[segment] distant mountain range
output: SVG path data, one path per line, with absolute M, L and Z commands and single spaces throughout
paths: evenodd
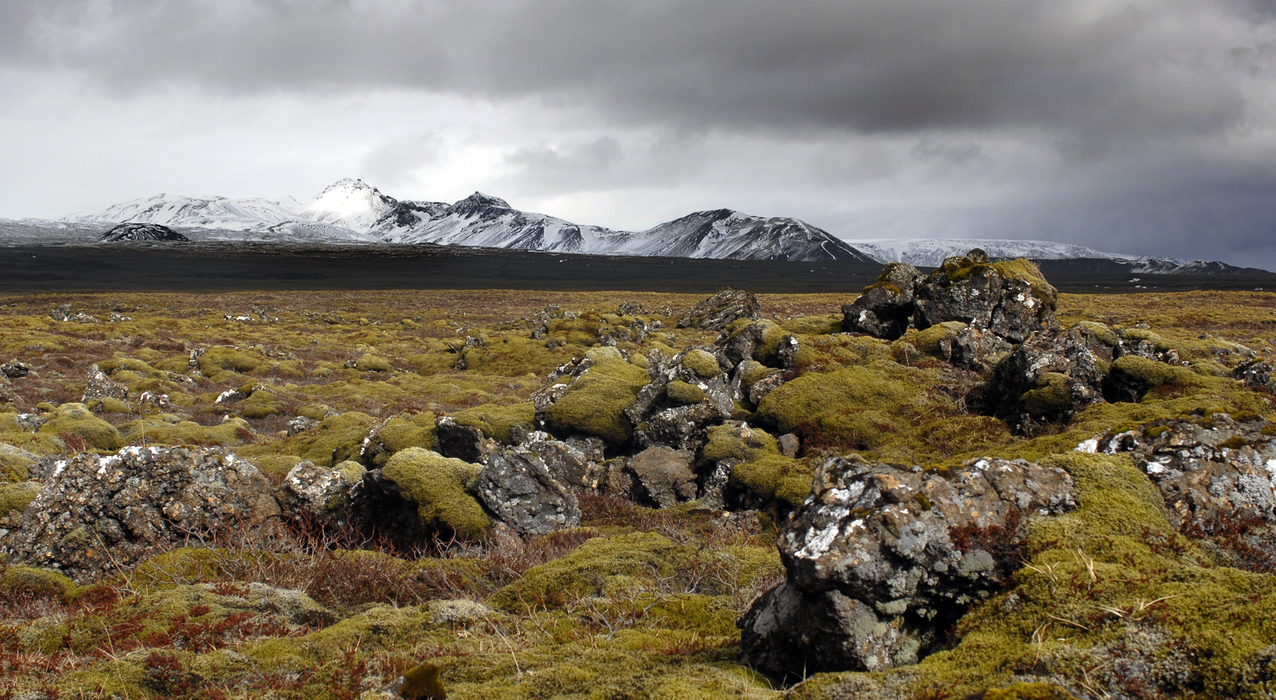
M 543 214 L 520 211 L 499 198 L 477 192 L 455 203 L 396 200 L 359 179 L 343 179 L 328 187 L 309 203 L 252 198 L 194 197 L 164 194 L 114 205 L 99 213 L 69 216 L 60 222 L 29 222 L 46 232 L 53 225 L 71 234 L 107 224 L 157 224 L 180 230 L 194 241 L 241 241 L 269 243 L 428 244 L 603 255 L 660 256 L 718 259 L 880 263 L 902 261 L 921 267 L 937 267 L 944 258 L 981 247 L 992 259 L 1025 257 L 1041 261 L 1067 261 L 1069 269 L 1145 273 L 1205 272 L 1212 273 L 1251 271 L 1222 263 L 1120 255 L 1076 245 L 1037 241 L 986 239 L 876 239 L 844 241 L 819 228 L 793 218 L 754 216 L 727 209 L 699 211 L 636 233 L 573 223 Z M 38 235 L 14 222 L 0 222 L 0 242 Z

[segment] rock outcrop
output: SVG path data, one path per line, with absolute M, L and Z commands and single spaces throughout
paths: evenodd
M 899 339 L 908 329 L 915 310 L 915 289 L 924 278 L 921 272 L 911 265 L 904 263 L 892 263 L 887 265 L 876 281 L 864 289 L 860 297 L 853 303 L 842 307 L 844 316 L 843 329 L 848 332 L 858 332 L 889 340 Z
M 580 512 L 578 502 L 574 493 L 554 478 L 544 461 L 533 451 L 518 447 L 498 449 L 488 455 L 486 464 L 469 490 L 496 518 L 521 534 L 539 535 L 580 525 Z
M 677 328 L 687 328 L 722 331 L 733 322 L 740 319 L 757 319 L 760 315 L 760 304 L 754 294 L 746 291 L 727 288 L 721 291 L 695 305 L 682 316 L 677 324 Z
M 1071 477 L 1063 470 L 1046 468 L 1020 460 L 979 459 L 951 472 L 905 471 L 853 457 L 831 459 L 818 471 L 813 493 L 780 532 L 779 548 L 787 573 L 786 581 L 757 600 L 742 619 L 742 661 L 777 678 L 798 679 L 813 672 L 880 669 L 916 661 L 933 648 L 946 628 L 972 604 L 998 590 L 1018 566 L 1017 550 L 1025 517 L 1057 514 L 1075 507 L 1075 490 Z
M 150 223 L 125 223 L 114 227 L 101 236 L 100 241 L 105 242 L 132 241 L 190 241 L 188 237 L 163 225 Z
M 79 580 L 94 579 L 134 564 L 152 548 L 173 546 L 188 536 L 212 535 L 248 524 L 260 523 L 281 513 L 268 480 L 251 464 L 219 450 L 202 448 L 127 447 L 105 458 L 86 453 L 58 462 L 37 497 L 24 512 L 22 528 L 13 540 L 12 551 L 17 560 L 36 566 L 55 569 Z

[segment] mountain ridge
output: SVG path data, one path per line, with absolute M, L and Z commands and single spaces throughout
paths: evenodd
M 330 185 L 307 204 L 258 198 L 194 197 L 166 194 L 116 204 L 98 213 L 68 216 L 62 220 L 71 223 L 152 224 L 218 231 L 217 240 L 232 240 L 236 230 L 253 242 L 321 241 L 342 243 L 436 244 L 573 254 L 660 256 L 716 259 L 878 263 L 905 262 L 920 267 L 935 267 L 945 258 L 982 247 L 992 258 L 1025 257 L 1036 260 L 1094 260 L 1138 274 L 1165 274 L 1179 272 L 1227 273 L 1244 269 L 1222 263 L 1108 253 L 1083 246 L 1045 241 L 990 239 L 842 239 L 796 218 L 756 216 L 725 208 L 697 211 L 641 231 L 631 232 L 574 223 L 553 216 L 516 209 L 504 199 L 477 191 L 453 203 L 395 199 L 359 178 L 345 178 Z

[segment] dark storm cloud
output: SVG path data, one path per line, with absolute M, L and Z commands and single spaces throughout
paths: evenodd
M 535 95 L 597 107 L 617 121 L 780 129 L 829 128 L 865 132 L 966 128 L 1028 127 L 1089 134 L 1088 138 L 1175 133 L 1212 133 L 1238 123 L 1247 107 L 1226 51 L 1250 49 L 1244 27 L 1257 23 L 1255 5 L 1233 1 L 1096 3 L 1064 0 L 789 2 L 750 0 L 654 0 L 626 4 L 581 0 L 541 0 L 537 2 L 287 1 L 170 2 L 65 0 L 44 4 L 35 19 L 25 10 L 10 10 L 9 32 L 25 27 L 25 58 L 83 70 L 124 90 L 164 81 L 193 81 L 231 91 L 326 87 L 406 86 L 491 98 Z

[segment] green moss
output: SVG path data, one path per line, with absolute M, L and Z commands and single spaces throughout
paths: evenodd
M 708 428 L 708 441 L 701 452 L 706 459 L 716 461 L 731 459 L 746 461 L 769 455 L 779 455 L 778 441 L 765 431 L 753 426 L 744 430 L 732 424 L 724 424 Z
M 200 371 L 207 376 L 212 377 L 225 372 L 245 373 L 254 370 L 263 362 L 261 358 L 232 347 L 216 346 L 208 349 L 199 359 Z
M 1190 387 L 1199 385 L 1199 375 L 1188 369 L 1159 362 L 1132 355 L 1128 355 L 1117 359 L 1112 364 L 1111 370 L 1114 376 L 1123 376 L 1136 382 L 1143 387 L 1144 391 L 1159 387 L 1171 386 Z
M 352 486 L 361 480 L 367 472 L 367 469 L 360 463 L 353 461 L 344 461 L 332 467 L 341 477 L 346 484 Z
M 466 490 L 482 472 L 482 466 L 446 457 L 422 448 L 410 447 L 393 455 L 382 471 L 382 477 L 395 483 L 403 497 L 417 504 L 419 518 L 423 526 L 447 528 L 464 537 L 479 537 L 492 522 L 481 506 Z
M 295 455 L 283 455 L 265 454 L 250 458 L 249 461 L 262 472 L 275 477 L 282 478 L 287 475 L 295 465 L 304 460 Z
M 191 421 L 182 421 L 172 423 L 159 417 L 141 419 L 127 423 L 121 427 L 129 444 L 152 444 L 218 446 L 237 446 L 252 438 L 253 432 L 248 423 L 241 418 L 233 417 L 213 426 L 207 426 Z
M 3 517 L 13 511 L 20 513 L 25 510 L 27 505 L 39 495 L 41 484 L 35 481 L 27 481 L 18 483 L 0 482 L 0 517 Z
M 703 390 L 693 384 L 679 380 L 673 380 L 667 385 L 665 391 L 669 400 L 677 404 L 686 405 L 697 404 L 705 400 L 706 395 Z
M 95 416 L 84 404 L 70 403 L 58 407 L 48 421 L 40 428 L 39 432 L 54 435 L 69 433 L 77 435 L 84 439 L 86 443 L 98 450 L 111 451 L 119 450 L 124 444 L 123 438 L 115 427 Z
M 958 321 L 940 323 L 918 332 L 915 345 L 923 353 L 936 357 L 942 357 L 941 342 L 954 340 L 957 336 L 958 332 L 966 328 L 968 324 Z
M 109 397 L 95 398 L 87 400 L 84 405 L 94 412 L 120 414 L 132 413 L 132 410 L 126 402 L 119 399 Z
M 389 360 L 383 357 L 371 354 L 364 354 L 355 361 L 354 368 L 361 372 L 391 372 L 393 369 Z
M 606 360 L 597 363 L 572 383 L 567 394 L 548 408 L 544 415 L 552 431 L 577 432 L 598 436 L 613 444 L 623 444 L 630 439 L 633 427 L 623 411 L 634 403 L 639 390 L 649 382 L 648 374 L 640 368 L 622 361 Z
M 741 386 L 747 389 L 750 388 L 759 381 L 765 378 L 780 372 L 781 370 L 768 367 L 754 360 L 747 359 L 742 362 L 741 375 Z
M 690 350 L 681 358 L 680 365 L 694 372 L 701 378 L 709 379 L 719 375 L 722 371 L 717 360 L 711 353 L 696 348 Z
M 585 353 L 585 358 L 590 360 L 596 363 L 610 361 L 624 361 L 624 356 L 618 348 L 607 346 L 601 346 L 592 348 Z
M 1079 328 L 1098 339 L 1101 342 L 1111 347 L 1115 347 L 1120 344 L 1120 339 L 1116 333 L 1108 326 L 1101 323 L 1089 321 L 1082 321 L 1076 324 Z
M 69 578 L 59 572 L 16 564 L 11 564 L 4 568 L 0 576 L 0 589 L 6 593 L 27 592 L 55 598 L 64 602 L 72 601 L 81 591 Z
M 1029 282 L 1033 290 L 1047 305 L 1052 310 L 1056 310 L 1057 304 L 1058 292 L 1047 280 L 1035 263 L 1022 258 L 998 262 L 991 264 L 1000 274 L 1004 278 L 1023 280 Z
M 868 405 L 886 411 L 910 401 L 917 391 L 915 387 L 867 367 L 847 367 L 831 372 L 806 374 L 785 384 L 768 394 L 759 404 L 758 415 L 776 426 L 780 433 L 805 431 L 810 434 L 843 441 L 848 431 L 864 431 L 868 425 L 860 415 Z M 868 420 L 875 419 L 880 412 L 873 412 Z
M 1068 376 L 1063 374 L 1051 372 L 1043 375 L 1038 379 L 1033 388 L 1022 395 L 1021 402 L 1024 410 L 1034 417 L 1044 417 L 1060 415 L 1070 410 L 1073 406 L 1070 389 L 1072 382 Z
M 608 592 L 632 587 L 634 577 L 649 575 L 654 572 L 667 574 L 680 558 L 689 557 L 689 551 L 661 534 L 640 532 L 611 537 L 601 537 L 590 539 L 568 555 L 528 569 L 520 580 L 498 591 L 489 598 L 488 604 L 506 609 L 561 605 L 576 598 L 604 595 Z
M 242 410 L 244 418 L 258 419 L 287 413 L 287 405 L 271 391 L 259 387 L 252 391 L 250 396 L 242 402 Z
M 783 321 L 780 325 L 783 330 L 796 335 L 830 335 L 841 331 L 843 317 L 840 313 L 835 315 L 823 316 L 803 316 Z
M 973 696 L 977 700 L 1076 700 L 1076 697 L 1061 687 L 1047 683 L 1016 683 L 1005 688 L 988 690 Z
M 26 451 L 0 442 L 0 475 L 6 482 L 19 482 L 26 481 L 30 476 L 29 468 L 34 462 L 36 456 Z
M 1233 436 L 1218 444 L 1218 448 L 1239 449 L 1244 447 L 1248 444 L 1244 438 L 1240 436 Z
M 330 407 L 324 404 L 313 404 L 301 407 L 297 411 L 298 416 L 309 418 L 313 420 L 320 421 L 337 412 Z
M 505 444 L 516 443 L 513 433 L 514 427 L 521 427 L 527 430 L 532 430 L 536 412 L 534 406 L 530 401 L 506 406 L 488 404 L 459 412 L 453 416 L 458 424 L 478 428 L 486 436 Z
M 811 492 L 813 471 L 807 462 L 775 454 L 768 454 L 734 466 L 730 474 L 729 482 L 733 487 L 747 490 L 765 501 L 776 500 L 785 502 L 791 507 L 798 507 Z
M 377 468 L 383 467 L 388 459 L 394 454 L 409 447 L 433 449 L 437 446 L 436 415 L 430 411 L 414 414 L 402 414 L 391 419 L 382 426 L 367 440 L 365 459 L 371 454 L 370 466 Z
M 415 700 L 445 700 L 447 696 L 444 685 L 440 679 L 441 668 L 432 663 L 425 663 L 408 670 L 404 675 L 404 682 L 399 691 L 400 695 L 405 698 Z
M 327 417 L 314 429 L 264 445 L 247 446 L 240 451 L 243 455 L 250 458 L 264 454 L 277 454 L 296 455 L 317 465 L 331 468 L 338 463 L 358 457 L 363 441 L 377 421 L 364 413 L 353 411 Z

